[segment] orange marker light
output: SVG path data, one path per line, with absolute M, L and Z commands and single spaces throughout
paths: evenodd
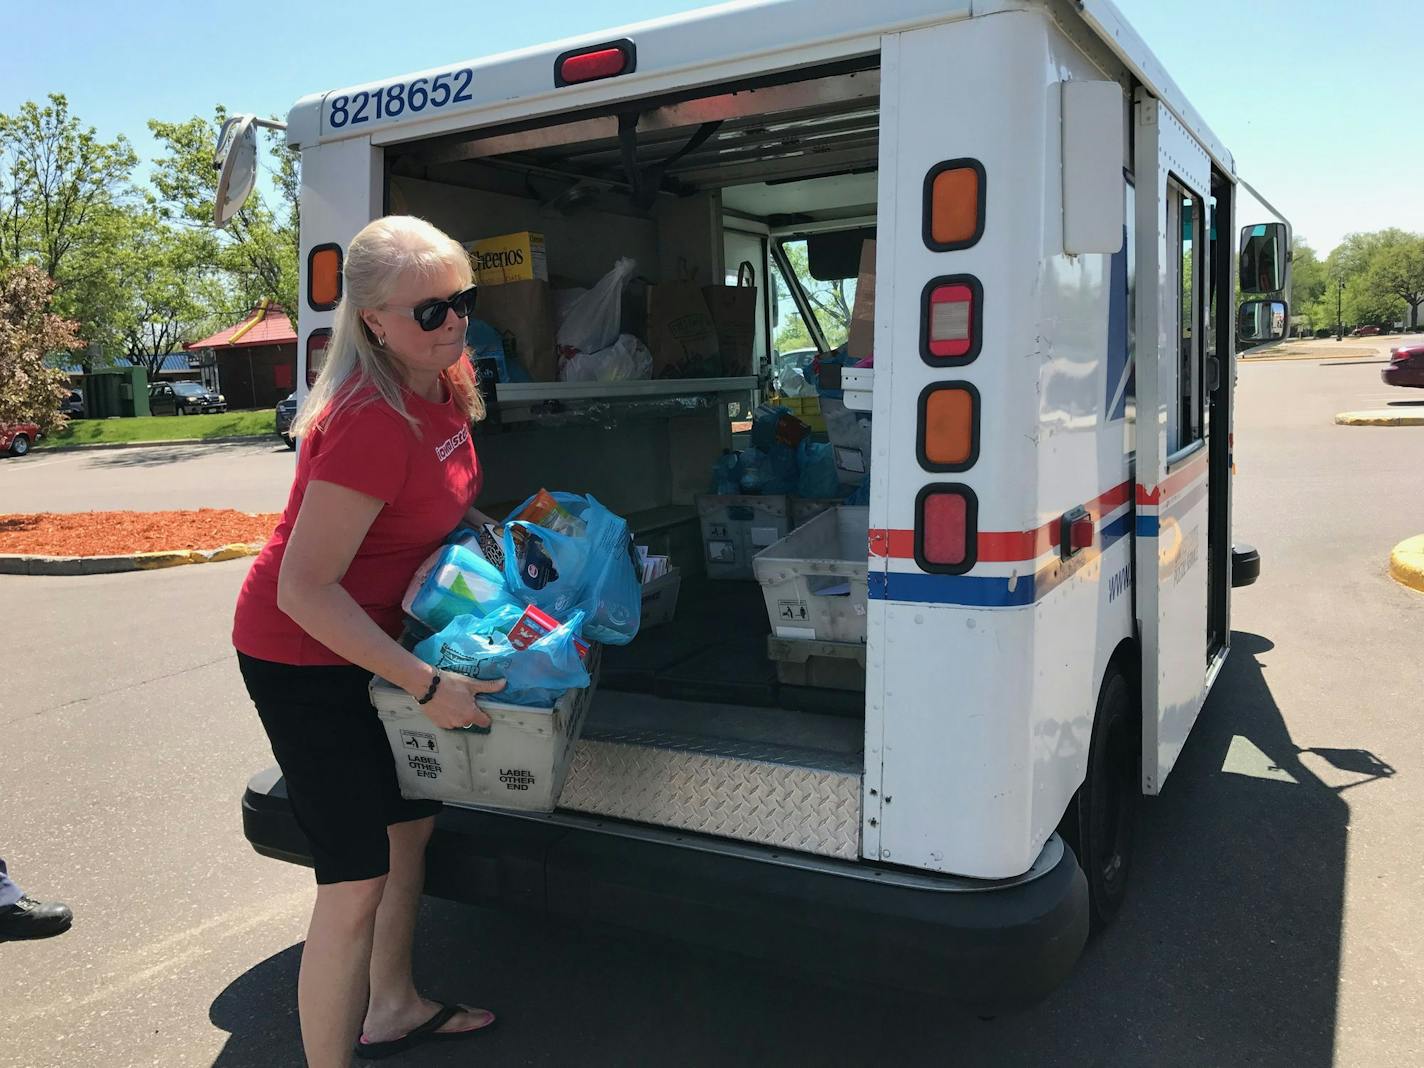
M 342 296 L 342 252 L 337 244 L 324 244 L 312 248 L 308 258 L 307 293 L 308 303 L 313 310 L 322 311 L 334 309 Z
M 984 229 L 985 179 L 983 166 L 972 159 L 955 159 L 936 165 L 926 177 L 924 189 L 923 239 L 927 247 L 934 251 L 950 251 L 971 247 L 981 238 Z
M 933 385 L 925 390 L 920 399 L 920 462 L 925 469 L 935 471 L 957 471 L 966 469 L 976 461 L 978 448 L 977 392 L 965 382 L 942 385 Z

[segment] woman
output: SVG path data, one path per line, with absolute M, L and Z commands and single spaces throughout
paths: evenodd
M 311 1068 L 349 1064 L 353 1046 L 358 1057 L 384 1057 L 420 1042 L 468 1037 L 487 1029 L 495 1020 L 487 1010 L 437 1004 L 418 995 L 411 976 L 413 929 L 424 878 L 424 853 L 440 804 L 400 798 L 390 747 L 366 692 L 372 672 L 406 689 L 439 728 L 490 727 L 475 698 L 504 685 L 440 674 L 400 646 L 401 598 L 416 568 L 461 521 L 488 521 L 473 505 L 482 479 L 468 428 L 484 411 L 462 340 L 474 297 L 469 260 L 459 244 L 421 219 L 395 215 L 372 222 L 352 240 L 344 262 L 344 287 L 326 363 L 293 429 L 302 444 L 290 497 L 279 525 L 253 565 L 238 598 L 233 637 L 242 674 L 287 782 L 293 812 L 311 845 L 318 891 L 301 963 L 298 994 L 304 1048 Z

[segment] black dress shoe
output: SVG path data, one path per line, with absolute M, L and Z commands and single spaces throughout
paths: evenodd
M 73 916 L 69 906 L 55 902 L 39 902 L 26 895 L 13 905 L 0 910 L 0 941 L 44 938 L 53 936 L 68 930 L 72 923 Z

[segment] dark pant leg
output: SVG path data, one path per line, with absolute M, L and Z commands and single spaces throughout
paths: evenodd
M 0 908 L 6 908 L 18 902 L 22 895 L 20 888 L 8 877 L 6 864 L 3 858 L 0 858 Z

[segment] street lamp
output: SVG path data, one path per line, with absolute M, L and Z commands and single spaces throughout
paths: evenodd
M 1343 296 L 1344 282 L 1342 278 L 1337 281 L 1337 342 L 1343 340 L 1342 300 Z

